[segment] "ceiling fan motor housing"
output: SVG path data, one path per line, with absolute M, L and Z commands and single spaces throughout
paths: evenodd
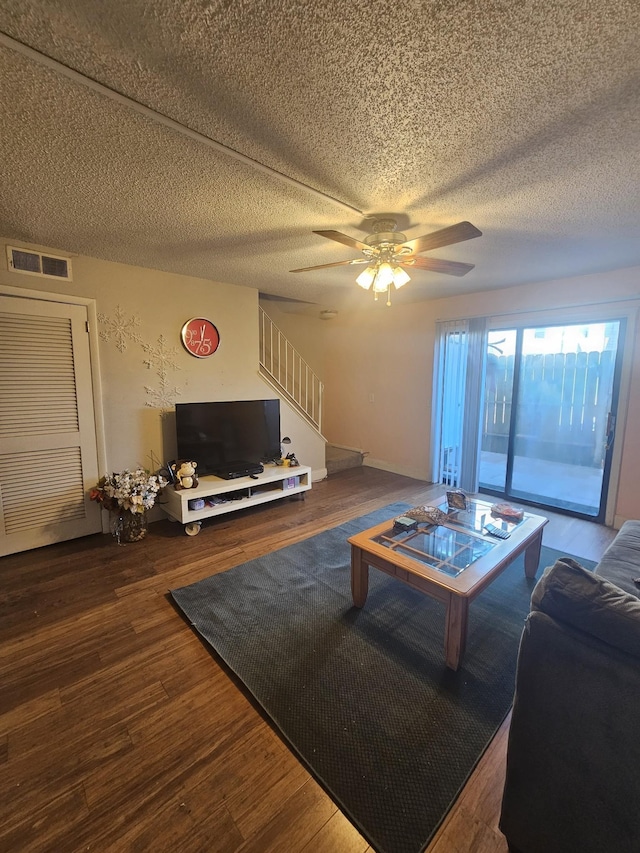
M 396 222 L 392 219 L 380 219 L 373 222 L 373 232 L 364 240 L 367 244 L 377 248 L 382 248 L 391 247 L 404 243 L 407 239 L 405 235 L 396 231 Z
M 365 250 L 365 254 L 371 257 L 379 257 L 384 260 L 391 260 L 393 257 L 405 254 L 410 254 L 409 248 L 401 248 L 403 244 L 407 241 L 406 235 L 396 231 L 396 222 L 392 219 L 381 219 L 374 221 L 373 225 L 374 233 L 370 234 L 365 240 L 366 244 L 372 247 L 373 251 L 370 253 Z
M 391 247 L 405 243 L 407 239 L 405 235 L 399 232 L 378 232 L 368 236 L 365 241 L 369 245 L 376 248 Z

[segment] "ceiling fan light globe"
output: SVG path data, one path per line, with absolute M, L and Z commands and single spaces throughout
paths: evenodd
M 364 289 L 367 290 L 370 288 L 373 282 L 376 275 L 375 267 L 369 266 L 356 278 L 356 283 Z
M 382 262 L 379 267 L 377 275 L 374 284 L 374 289 L 379 292 L 385 292 L 393 281 L 394 277 L 393 269 L 388 262 Z
M 408 282 L 410 281 L 410 276 L 400 267 L 396 267 L 393 271 L 393 282 L 396 289 L 398 289 Z

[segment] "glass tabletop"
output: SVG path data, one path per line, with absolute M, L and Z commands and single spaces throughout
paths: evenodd
M 373 541 L 407 557 L 427 565 L 450 576 L 456 577 L 465 569 L 490 551 L 498 543 L 485 540 L 449 526 L 421 524 L 415 530 L 405 531 L 395 530 L 391 521 L 389 529 L 374 537 Z

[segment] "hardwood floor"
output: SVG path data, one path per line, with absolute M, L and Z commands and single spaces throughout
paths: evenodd
M 233 679 L 212 657 L 167 599 L 167 590 L 190 583 L 400 499 L 412 504 L 428 502 L 435 490 L 417 481 L 368 468 L 346 470 L 313 487 L 304 501 L 283 501 L 206 522 L 197 537 L 186 537 L 179 525 L 163 521 L 152 524 L 146 541 L 119 548 L 109 536 L 97 535 L 4 558 L 0 562 L 0 852 L 5 853 L 96 851 L 153 851 L 157 853 L 362 853 L 373 851 L 281 741 Z M 428 849 L 430 853 L 504 853 L 507 847 L 497 828 L 508 720 L 499 732 Z M 553 515 L 545 530 L 543 543 L 580 557 L 597 560 L 615 532 L 583 521 Z

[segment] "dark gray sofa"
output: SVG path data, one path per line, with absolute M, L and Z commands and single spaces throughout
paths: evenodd
M 500 826 L 512 851 L 519 853 L 638 853 L 640 849 L 640 597 L 640 586 L 633 581 L 640 577 L 640 521 L 626 521 L 593 573 L 568 557 L 546 569 L 535 587 L 520 646 Z

